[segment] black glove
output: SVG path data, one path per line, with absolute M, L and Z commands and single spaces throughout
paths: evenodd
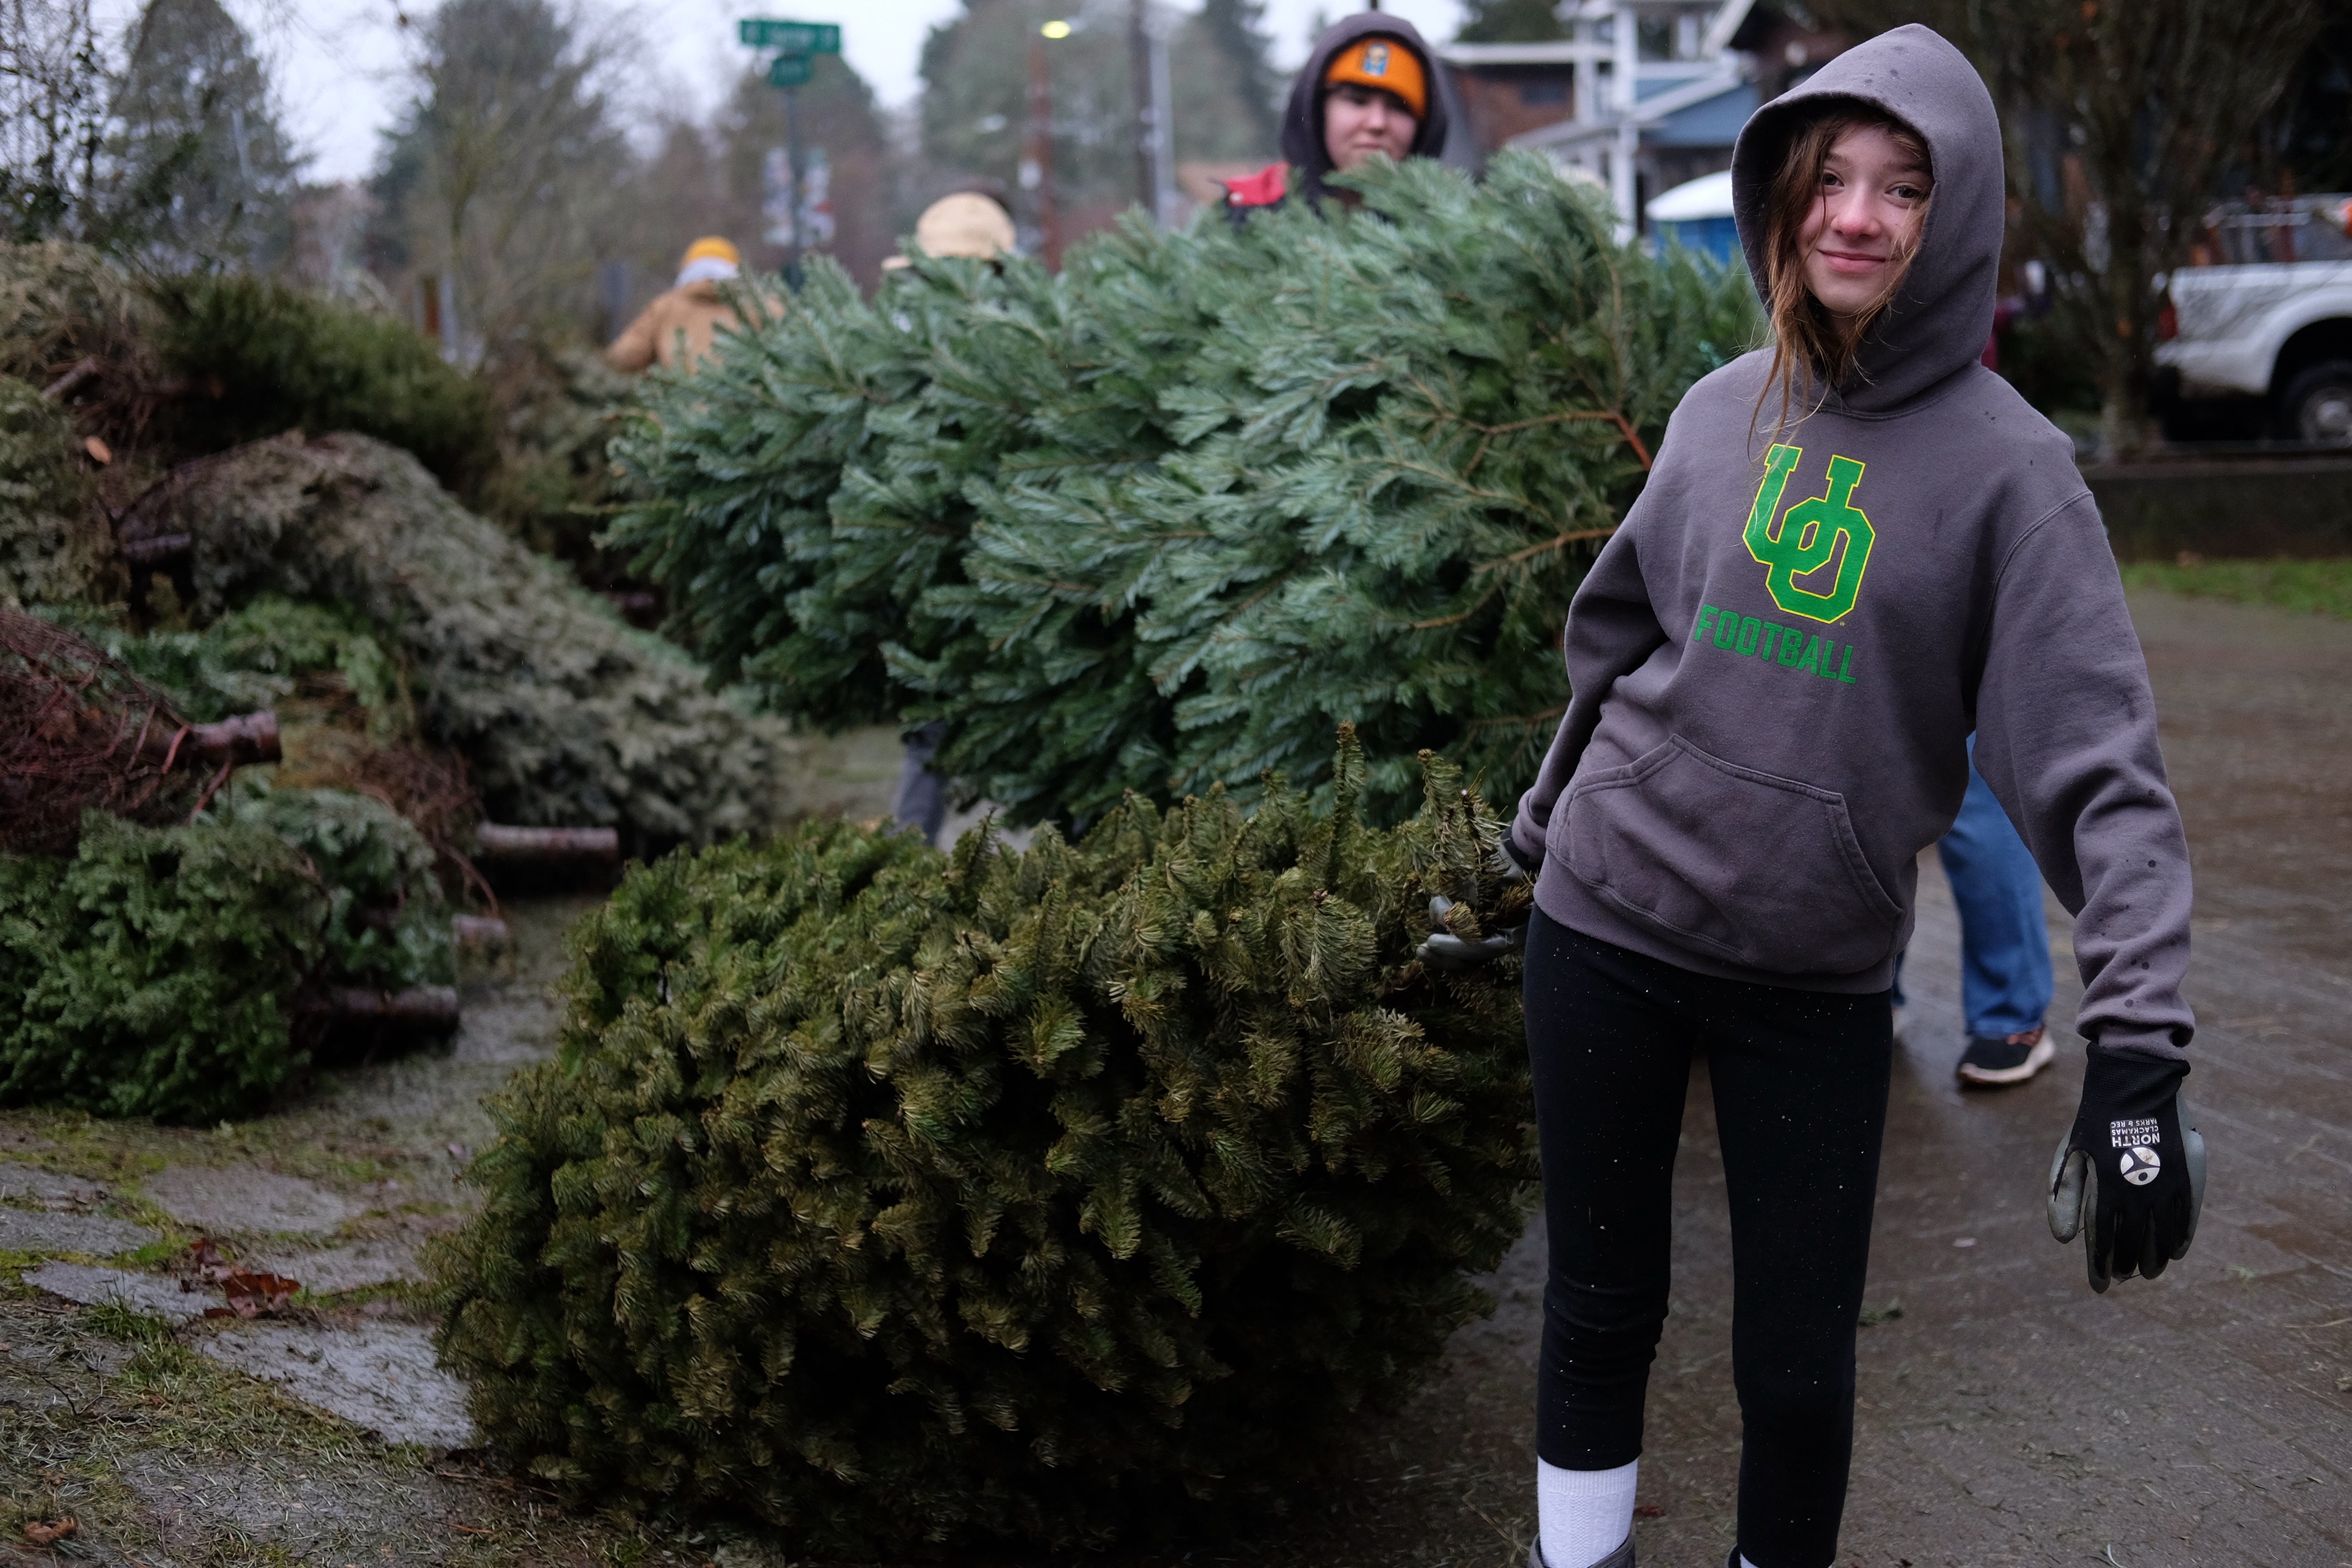
M 1483 938 L 1470 939 L 1453 934 L 1448 916 L 1455 905 L 1442 894 L 1432 898 L 1429 905 L 1433 931 L 1416 950 L 1416 956 L 1427 966 L 1457 973 L 1478 967 L 1524 945 L 1528 916 L 1522 912 L 1517 924 L 1499 928 Z M 1502 841 L 1490 858 L 1489 870 L 1506 884 L 1529 881 L 1533 868 L 1523 862 L 1507 829 Z
M 2053 1235 L 2063 1243 L 2085 1231 L 2088 1283 L 2100 1293 L 2115 1279 L 2161 1275 L 2168 1261 L 2184 1257 L 2194 1237 L 2206 1184 L 2205 1146 L 2179 1085 L 2189 1069 L 2186 1063 L 2094 1048 L 2088 1055 L 2081 1104 L 2074 1125 L 2058 1149 L 2052 1166 L 2049 1218 Z
M 1539 873 L 1541 863 L 1541 855 L 1530 858 L 1519 847 L 1510 828 L 1507 826 L 1491 862 L 1507 882 L 1532 879 Z

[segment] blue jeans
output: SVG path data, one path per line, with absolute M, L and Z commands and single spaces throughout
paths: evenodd
M 2001 1038 L 2042 1026 L 2052 1000 L 2053 982 L 2040 870 L 1992 791 L 1971 766 L 1965 801 L 1952 827 L 1938 844 L 1938 854 L 1953 891 L 1962 928 L 1962 1001 L 1967 1027 L 1972 1037 Z M 1893 999 L 1902 1005 L 1901 961 L 1898 957 Z
M 934 721 L 919 728 L 904 743 L 902 772 L 894 804 L 893 814 L 898 827 L 920 827 L 927 844 L 936 847 L 948 813 L 945 781 L 929 767 L 944 735 L 944 721 Z

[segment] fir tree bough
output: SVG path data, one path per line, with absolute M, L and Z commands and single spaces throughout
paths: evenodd
M 1743 350 L 1759 328 L 1746 279 L 1676 250 L 1656 259 L 1613 241 L 1612 214 L 1532 154 L 1503 155 L 1482 184 L 1424 160 L 1350 175 L 1369 211 L 1284 209 L 1165 234 L 1138 221 L 1076 248 L 1058 278 L 1031 264 L 919 261 L 866 305 L 838 279 L 813 287 L 782 319 L 750 327 L 711 366 L 648 391 L 646 417 L 614 449 L 651 492 L 613 531 L 670 586 L 683 633 L 776 708 L 833 724 L 879 717 L 946 721 L 939 765 L 1022 819 L 1088 817 L 1135 789 L 1162 800 L 1222 781 L 1245 792 L 1269 768 L 1327 790 L 1325 739 L 1336 721 L 1356 724 L 1370 760 L 1365 808 L 1384 822 L 1412 810 L 1419 750 L 1454 756 L 1499 799 L 1529 780 L 1568 695 L 1556 640 L 1583 568 L 1638 491 L 1670 410 L 1693 381 Z
M 128 510 L 127 529 L 194 537 L 186 570 L 194 619 L 209 626 L 236 612 L 289 658 L 317 637 L 286 607 L 256 622 L 249 613 L 268 599 L 313 602 L 346 624 L 336 657 L 358 687 L 394 677 L 359 679 L 360 638 L 408 670 L 422 737 L 467 756 L 493 818 L 539 826 L 616 826 L 631 854 L 772 826 L 790 816 L 801 752 L 783 726 L 706 689 L 704 671 L 673 645 L 631 627 L 551 563 L 461 506 L 408 455 L 362 436 L 264 440 L 182 467 Z M 225 664 L 254 663 L 233 645 L 253 637 L 208 637 L 187 678 L 215 681 Z
M 1360 753 L 1343 737 L 1334 810 L 1276 784 L 1248 815 L 1223 790 L 1162 810 L 1130 796 L 1073 845 L 1046 826 L 1024 853 L 975 832 L 946 857 L 905 836 L 818 822 L 761 847 L 739 842 L 638 868 L 577 936 L 561 1051 L 488 1103 L 502 1131 L 468 1173 L 487 1205 L 438 1255 L 444 1357 L 473 1379 L 475 1419 L 513 1460 L 581 1503 L 752 1516 L 814 1550 L 860 1552 L 993 1537 L 1098 1543 L 1139 1522 L 1272 1500 L 1333 1455 L 1359 1411 L 1399 1399 L 1486 1300 L 1471 1283 L 1517 1236 L 1533 1167 L 1515 963 L 1465 976 L 1427 973 L 1412 957 L 1433 892 L 1461 899 L 1465 930 L 1526 901 L 1487 869 L 1498 825 L 1451 766 L 1428 758 L 1421 814 L 1386 832 L 1360 822 Z
M 322 986 L 389 990 L 454 983 L 457 968 L 447 908 L 433 875 L 433 855 L 415 827 L 379 802 L 333 790 L 269 789 L 240 777 L 204 816 L 184 827 L 145 827 L 91 811 L 71 856 L 0 855 L 0 1105 L 38 1104 L 200 1125 L 261 1109 L 310 1062 L 296 1026 L 301 1005 Z

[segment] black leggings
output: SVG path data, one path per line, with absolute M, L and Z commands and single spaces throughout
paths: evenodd
M 1734 1375 L 1745 1427 L 1738 1496 L 1739 1549 L 1760 1568 L 1824 1568 L 1834 1557 L 1852 1448 L 1855 1333 L 1864 1285 L 1893 1052 L 1888 995 L 1816 993 L 1706 977 L 1570 931 L 1537 911 L 1527 948 L 1525 1013 L 1536 1089 L 1550 1261 L 1538 1390 L 1538 1454 L 1549 1464 L 1579 1471 L 1618 1468 L 1640 1456 L 1646 1381 L 1668 1306 L 1672 1173 L 1694 1052 L 1708 1056 L 1730 1208 L 1734 1258 Z

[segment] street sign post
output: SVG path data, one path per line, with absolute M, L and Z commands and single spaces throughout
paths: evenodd
M 795 289 L 799 285 L 800 265 L 804 248 L 803 219 L 806 161 L 802 148 L 796 89 L 813 80 L 814 55 L 840 55 L 842 28 L 836 24 L 808 23 L 772 18 L 748 18 L 739 21 L 739 41 L 748 47 L 777 50 L 769 66 L 767 81 L 785 94 L 790 184 L 790 243 L 786 274 Z
M 791 55 L 841 54 L 841 29 L 838 25 L 754 18 L 739 22 L 739 40 L 745 46 L 757 48 L 775 48 Z

